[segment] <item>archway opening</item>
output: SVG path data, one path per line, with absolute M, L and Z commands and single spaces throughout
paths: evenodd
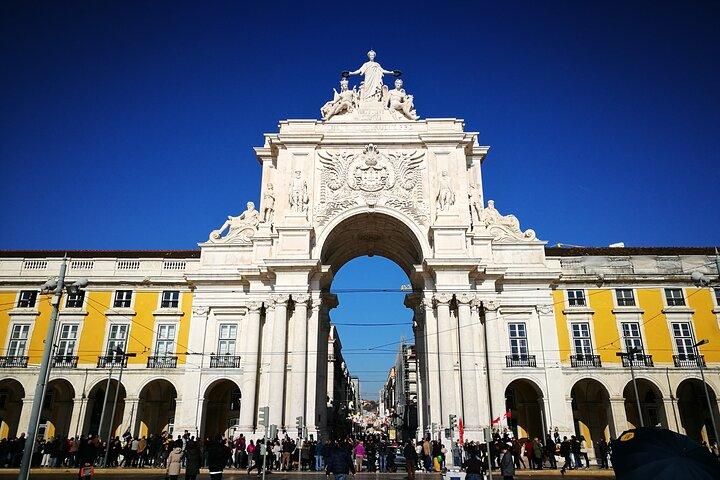
M 121 435 L 125 430 L 130 428 L 130 425 L 122 425 L 125 411 L 125 405 L 126 391 L 124 385 L 120 384 L 118 389 L 118 383 L 116 379 L 112 379 L 108 390 L 107 401 L 105 402 L 107 382 L 106 380 L 97 383 L 90 391 L 88 395 L 83 434 L 101 435 L 103 439 L 107 438 L 110 432 L 113 437 Z M 115 416 L 112 415 L 113 407 L 115 407 Z M 117 402 L 114 400 L 117 392 Z M 102 429 L 100 423 L 102 418 Z
M 613 431 L 614 427 L 611 421 L 612 415 L 610 409 L 609 393 L 601 383 L 592 379 L 584 379 L 575 383 L 571 390 L 573 420 L 575 429 L 575 433 L 578 438 L 584 437 L 589 447 L 596 444 L 602 439 L 609 440 L 611 436 L 619 433 Z
M 546 431 L 545 425 L 544 406 L 543 394 L 539 387 L 534 382 L 524 379 L 518 379 L 513 381 L 506 387 L 505 394 L 506 412 L 510 413 L 509 418 L 506 418 L 506 425 L 513 431 L 516 438 L 533 438 L 544 439 L 543 432 Z M 503 420 L 501 417 L 500 423 L 502 426 Z
M 11 379 L 0 380 L 0 438 L 12 438 L 18 435 L 18 425 L 23 406 L 23 400 L 25 396 L 25 392 L 22 386 L 18 381 Z
M 698 441 L 704 441 L 711 442 L 718 438 L 712 424 L 708 403 L 704 388 L 701 380 L 697 379 L 686 379 L 680 383 L 677 390 L 678 406 L 681 424 L 685 434 Z M 708 385 L 707 390 L 713 410 L 716 419 L 720 419 L 720 412 L 718 408 L 716 395 L 713 389 Z
M 241 398 L 241 392 L 238 385 L 234 381 L 227 379 L 222 379 L 215 382 L 208 387 L 205 392 L 203 406 L 203 419 L 201 431 L 204 437 L 212 437 L 218 434 L 222 434 L 229 438 L 235 438 L 235 433 L 238 427 L 240 411 L 242 405 Z
M 49 382 L 43 403 L 41 415 L 45 421 L 40 424 L 45 426 L 43 431 L 37 433 L 47 439 L 56 436 L 62 437 L 66 436 L 71 437 L 70 431 L 74 431 L 79 427 L 76 425 L 70 425 L 74 404 L 75 392 L 73 387 L 67 380 L 61 379 L 56 379 Z
M 176 388 L 169 381 L 162 379 L 158 379 L 150 382 L 144 386 L 139 395 L 137 411 L 137 419 L 132 433 L 140 437 L 144 436 L 147 437 L 151 434 L 156 436 L 164 432 L 173 433 L 173 429 L 176 405 L 177 393 Z
M 359 399 L 367 399 L 366 408 L 373 409 L 381 400 L 394 411 L 388 412 L 394 420 L 387 430 L 393 430 L 398 440 L 415 436 L 419 421 L 417 381 L 417 361 L 413 325 L 414 313 L 411 306 L 421 298 L 424 282 L 415 267 L 423 262 L 421 242 L 410 227 L 395 217 L 377 212 L 357 214 L 344 220 L 333 228 L 321 245 L 321 258 L 323 265 L 329 265 L 333 274 L 324 276 L 321 286 L 324 291 L 337 295 L 338 306 L 329 314 L 332 334 L 329 339 L 328 352 L 335 361 L 328 364 L 328 386 L 326 418 L 331 435 L 343 435 L 353 428 L 348 419 L 350 412 L 360 413 Z M 395 399 L 379 399 L 378 394 L 386 382 L 398 380 Z M 380 425 L 364 425 L 371 432 L 378 429 Z M 348 374 L 358 378 L 358 382 L 345 378 Z M 341 359 L 336 358 L 342 344 Z
M 636 379 L 638 394 L 640 401 L 640 412 L 642 413 L 645 426 L 667 428 L 667 421 L 666 414 L 663 403 L 663 396 L 659 388 L 653 383 L 645 379 Z M 640 421 L 635 393 L 632 381 L 627 383 L 623 391 L 623 396 L 625 400 L 625 408 L 628 422 L 631 428 L 636 428 L 640 426 Z

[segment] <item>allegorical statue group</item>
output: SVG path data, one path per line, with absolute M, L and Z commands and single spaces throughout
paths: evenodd
M 396 118 L 404 118 L 415 121 L 419 118 L 415 111 L 413 103 L 413 96 L 407 94 L 403 88 L 403 81 L 397 77 L 395 81 L 395 89 L 389 89 L 383 82 L 383 75 L 389 74 L 399 77 L 402 73 L 398 70 L 384 70 L 379 63 L 375 62 L 376 53 L 371 50 L 368 54 L 368 61 L 355 71 L 343 71 L 340 83 L 340 92 L 334 89 L 333 100 L 327 102 L 321 109 L 322 120 L 328 120 L 334 116 L 345 113 L 350 113 L 363 106 L 379 105 L 390 112 Z M 349 88 L 348 77 L 359 74 L 363 76 L 363 80 L 358 87 Z

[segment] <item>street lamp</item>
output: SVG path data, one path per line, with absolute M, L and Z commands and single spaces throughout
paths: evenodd
M 76 294 L 89 283 L 87 279 L 79 279 L 72 284 L 65 285 L 65 277 L 67 266 L 67 258 L 63 258 L 58 278 L 57 280 L 49 280 L 41 286 L 42 292 L 53 293 L 51 301 L 52 308 L 46 336 L 44 349 L 34 395 L 28 429 L 28 434 L 25 442 L 18 480 L 25 480 L 29 478 L 31 462 L 39 424 L 40 414 L 51 369 L 51 356 L 54 345 L 55 333 L 60 303 L 64 289 L 69 294 Z
M 627 349 L 627 352 L 617 352 L 615 356 L 622 357 L 627 357 L 630 366 L 632 379 L 635 395 L 638 413 L 641 427 L 644 427 L 644 423 L 641 408 L 636 379 L 634 374 L 633 361 L 635 354 L 640 353 L 640 349 L 636 347 L 631 347 Z
M 708 405 L 713 430 L 716 436 L 718 432 L 715 421 L 713 410 L 713 406 L 710 400 L 707 384 L 705 381 L 703 364 L 703 360 L 700 355 L 696 355 L 698 364 L 700 371 L 705 394 Z M 701 346 L 709 343 L 709 339 L 703 339 L 693 345 L 693 348 L 697 350 Z M 709 431 L 708 436 L 709 438 Z

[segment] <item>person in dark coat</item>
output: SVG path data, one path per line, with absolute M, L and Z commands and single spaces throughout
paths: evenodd
M 409 480 L 415 480 L 415 472 L 418 460 L 417 452 L 412 440 L 411 438 L 407 443 L 403 450 L 403 454 L 406 459 L 406 468 Z
M 350 451 L 334 442 L 333 443 L 328 450 L 329 451 L 326 463 L 326 476 L 328 476 L 332 473 L 336 480 L 346 480 L 348 474 L 351 472 L 355 475 L 355 467 Z
M 224 444 L 222 436 L 218 434 L 214 439 L 214 441 L 210 442 L 207 448 L 208 458 L 208 466 L 211 480 L 221 480 L 223 471 L 231 454 L 231 449 Z
M 197 443 L 193 441 L 189 441 L 185 453 L 186 463 L 185 480 L 195 480 L 200 471 L 200 465 L 202 461 L 202 455 Z
M 515 471 L 514 462 L 512 455 L 508 449 L 507 445 L 503 443 L 500 448 L 501 453 L 500 464 L 500 470 L 504 480 L 513 480 Z

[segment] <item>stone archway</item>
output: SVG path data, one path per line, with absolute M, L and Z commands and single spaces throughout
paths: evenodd
M 512 429 L 515 434 L 516 438 L 531 438 L 538 437 L 540 440 L 544 438 L 543 432 L 546 432 L 545 423 L 545 418 L 543 398 L 543 393 L 536 383 L 527 379 L 517 379 L 510 382 L 505 391 L 505 400 L 506 412 L 510 412 L 510 418 L 507 419 L 507 425 Z M 502 426 L 502 418 L 500 424 Z
M 158 435 L 165 431 L 171 434 L 173 429 L 176 407 L 177 391 L 174 385 L 167 380 L 163 379 L 157 379 L 151 381 L 144 386 L 139 394 L 137 419 L 132 430 L 133 435 L 149 437 L 150 434 Z
M 0 381 L 0 438 L 12 438 L 19 434 L 18 430 L 20 417 L 22 412 L 25 393 L 21 383 L 13 379 L 4 379 Z M 30 408 L 30 405 L 25 405 L 25 408 Z
M 234 381 L 227 379 L 219 379 L 209 385 L 204 395 L 202 421 L 201 424 L 201 436 L 206 437 L 212 437 L 218 434 L 222 434 L 230 438 L 235 438 L 235 434 L 239 424 L 240 413 L 242 405 L 240 388 Z
M 658 426 L 664 428 L 668 428 L 667 420 L 663 402 L 663 396 L 659 387 L 649 380 L 640 378 L 636 380 L 640 402 L 640 408 L 645 426 L 652 427 Z M 623 396 L 625 400 L 625 409 L 628 422 L 632 428 L 640 427 L 636 397 L 632 381 L 628 382 L 623 390 Z
M 577 438 L 584 435 L 589 449 L 602 439 L 609 440 L 612 428 L 609 393 L 605 386 L 596 380 L 592 379 L 583 379 L 576 382 L 571 390 L 573 421 Z
M 717 440 L 717 433 L 713 432 L 713 427 L 704 388 L 701 380 L 689 378 L 682 381 L 679 385 L 677 391 L 678 404 L 681 424 L 685 434 L 698 441 L 708 441 Z M 716 420 L 720 418 L 720 414 L 716 394 L 711 386 L 707 384 L 707 390 Z
M 126 391 L 124 385 L 120 383 L 118 391 L 118 383 L 116 379 L 111 379 L 108 391 L 107 402 L 103 404 L 105 397 L 105 392 L 107 385 L 107 380 L 100 381 L 89 390 L 83 430 L 83 434 L 101 435 L 103 439 L 107 439 L 111 431 L 113 436 L 118 436 L 125 432 L 118 432 L 121 427 L 130 427 L 121 425 L 125 409 L 125 405 Z M 112 412 L 115 401 L 116 391 L 117 393 L 117 402 L 115 405 L 115 415 L 111 421 Z M 102 429 L 100 423 L 102 417 Z M 103 409 L 105 410 L 104 416 Z
M 75 426 L 70 424 L 72 414 L 74 405 L 75 392 L 73 387 L 70 382 L 64 379 L 54 379 L 49 382 L 46 392 L 41 413 L 41 424 L 45 429 L 41 432 L 45 438 L 51 438 L 54 436 L 66 436 L 71 437 L 70 432 L 74 432 Z

